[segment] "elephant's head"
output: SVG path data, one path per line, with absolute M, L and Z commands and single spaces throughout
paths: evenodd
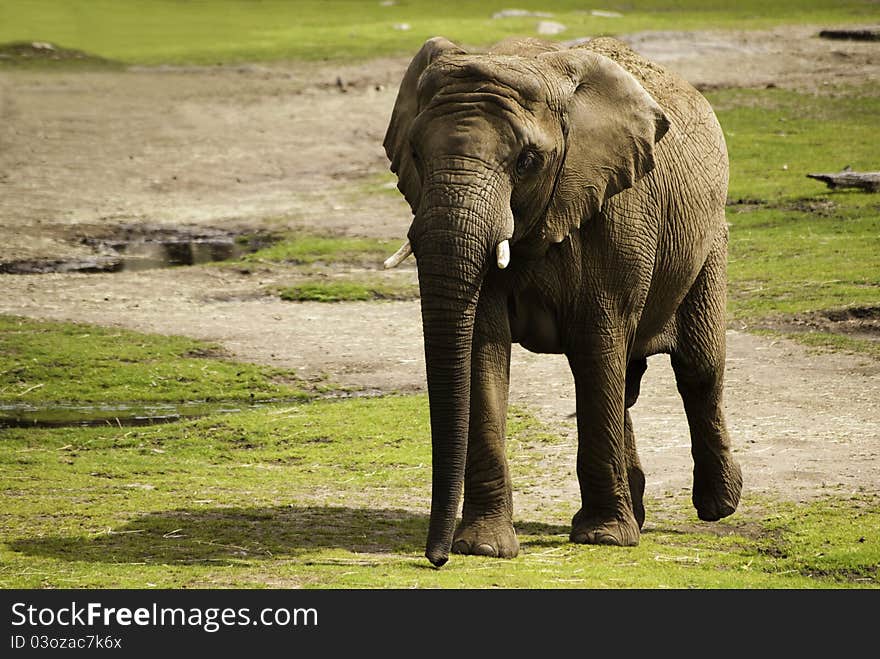
M 417 260 L 424 332 L 433 450 L 433 490 L 427 556 L 436 566 L 446 562 L 457 515 L 465 463 L 469 417 L 470 359 L 473 325 L 481 284 L 489 268 L 506 268 L 519 243 L 532 246 L 560 242 L 583 222 L 597 218 L 604 200 L 634 184 L 654 167 L 654 145 L 669 127 L 662 110 L 635 78 L 613 61 L 584 49 L 560 50 L 536 43 L 506 47 L 487 55 L 470 55 L 442 37 L 426 41 L 403 77 L 384 145 L 402 191 L 414 215 L 407 242 L 385 265 L 395 265 L 412 250 Z

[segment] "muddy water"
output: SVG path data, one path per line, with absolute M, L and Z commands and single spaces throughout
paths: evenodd
M 0 404 L 0 427 L 41 428 L 81 426 L 142 426 L 167 423 L 214 414 L 232 413 L 286 403 L 290 404 L 302 401 L 286 400 L 269 400 L 256 402 L 238 401 L 193 401 L 161 403 L 157 402 L 119 402 L 96 404 L 70 403 L 30 404 Z
M 246 247 L 231 237 L 189 240 L 178 239 L 147 241 L 146 240 L 112 243 L 108 246 L 119 254 L 119 270 L 139 270 L 186 265 L 194 265 L 237 258 L 247 251 Z
M 105 425 L 123 427 L 154 425 L 221 414 L 228 414 L 252 410 L 287 407 L 302 404 L 315 398 L 276 398 L 253 401 L 249 400 L 154 402 L 110 402 L 90 404 L 77 402 L 54 402 L 42 404 L 28 403 L 0 403 L 0 428 L 96 427 Z M 387 392 L 377 389 L 365 388 L 357 390 L 337 390 L 323 393 L 317 398 L 326 399 L 342 399 L 384 396 Z
M 135 271 L 180 266 L 187 266 L 233 259 L 257 250 L 277 240 L 274 236 L 263 234 L 240 234 L 206 228 L 121 226 L 108 235 L 79 237 L 76 242 L 89 247 L 95 252 L 94 256 L 72 259 L 47 259 L 0 261 L 0 274 L 36 274 L 74 272 L 86 273 Z

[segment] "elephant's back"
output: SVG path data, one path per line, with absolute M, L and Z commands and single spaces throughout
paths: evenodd
M 692 192 L 702 197 L 713 206 L 723 208 L 726 202 L 728 178 L 728 157 L 723 133 L 711 106 L 704 96 L 688 82 L 654 62 L 648 60 L 631 49 L 625 44 L 613 38 L 603 37 L 589 41 L 580 47 L 612 59 L 635 77 L 664 110 L 670 122 L 670 129 L 656 147 L 656 165 L 659 170 L 669 167 L 675 167 L 679 184 L 693 188 Z M 679 189 L 679 194 L 686 191 Z
M 640 184 L 649 194 L 642 202 L 656 205 L 655 211 L 673 225 L 665 228 L 674 232 L 679 222 L 689 225 L 687 229 L 706 233 L 705 242 L 711 244 L 716 228 L 723 220 L 728 188 L 729 167 L 727 150 L 722 130 L 711 106 L 698 90 L 677 75 L 646 59 L 621 42 L 611 38 L 597 38 L 581 46 L 615 61 L 635 77 L 663 109 L 670 123 L 669 130 L 655 147 L 655 169 Z M 694 210 L 700 210 L 701 218 L 694 218 Z M 623 192 L 620 202 L 628 196 Z
M 709 104 L 699 91 L 681 77 L 658 64 L 647 59 L 630 48 L 624 43 L 609 37 L 599 37 L 577 47 L 600 54 L 614 61 L 635 77 L 659 104 L 666 110 L 676 114 L 708 113 L 714 115 Z

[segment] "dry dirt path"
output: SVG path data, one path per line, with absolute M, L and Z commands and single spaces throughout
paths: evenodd
M 289 65 L 143 70 L 95 73 L 0 72 L 0 261 L 83 256 L 92 252 L 80 239 L 111 232 L 116 225 L 189 225 L 239 229 L 308 226 L 315 229 L 381 237 L 403 236 L 409 215 L 402 199 L 383 190 L 387 165 L 380 143 L 406 59 L 393 59 L 353 66 Z M 0 313 L 80 321 L 217 340 L 239 359 L 296 368 L 305 375 L 325 374 L 335 382 L 388 391 L 423 390 L 424 370 L 417 303 L 290 304 L 262 295 L 271 275 L 244 276 L 214 268 L 192 268 L 94 275 L 0 275 Z M 729 338 L 726 410 L 749 492 L 773 491 L 794 499 L 813 497 L 829 488 L 880 490 L 880 364 L 867 358 L 838 354 L 814 354 L 797 345 L 731 331 Z M 880 61 L 875 44 L 824 41 L 815 37 L 818 29 L 805 27 L 758 33 L 642 33 L 628 38 L 639 50 L 702 86 L 775 86 L 809 90 L 879 79 Z M 541 486 L 518 496 L 526 509 L 547 498 L 575 499 L 572 383 L 564 359 L 514 350 L 512 402 L 529 408 L 568 437 L 567 442 L 548 447 Z M 690 486 L 690 462 L 686 425 L 666 358 L 654 357 L 633 418 L 651 493 L 674 493 Z

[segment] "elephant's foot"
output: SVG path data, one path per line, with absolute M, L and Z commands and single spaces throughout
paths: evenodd
M 726 451 L 710 464 L 695 464 L 692 502 L 697 511 L 699 519 L 706 521 L 716 521 L 733 513 L 736 509 L 739 502 L 742 486 L 742 477 L 740 467 Z
M 639 466 L 629 465 L 627 469 L 627 477 L 631 496 L 633 513 L 639 529 L 642 529 L 645 519 L 645 510 L 643 501 L 643 497 L 645 488 L 645 478 L 644 473 Z
M 573 543 L 584 544 L 598 544 L 624 546 L 635 546 L 639 545 L 640 526 L 632 512 L 624 511 L 613 517 L 591 515 L 582 509 L 573 517 L 570 538 Z
M 452 551 L 459 554 L 465 554 L 480 555 L 501 558 L 512 558 L 518 556 L 519 544 L 513 525 L 508 519 L 495 519 L 466 520 L 461 522 L 454 535 Z

